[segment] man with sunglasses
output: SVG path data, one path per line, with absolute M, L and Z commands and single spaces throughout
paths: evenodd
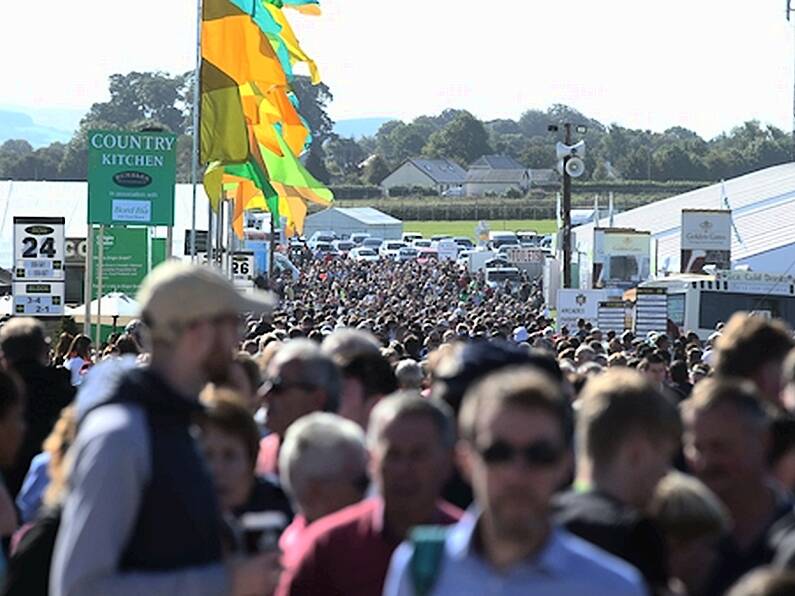
M 266 373 L 267 379 L 258 393 L 267 406 L 266 427 L 272 433 L 261 440 L 256 472 L 261 475 L 278 475 L 278 458 L 282 440 L 290 426 L 299 418 L 318 411 L 336 413 L 339 407 L 341 382 L 339 370 L 330 357 L 323 353 L 317 343 L 307 339 L 293 339 L 281 348 L 270 361 Z
M 69 452 L 72 464 L 67 495 L 53 555 L 49 592 L 55 596 L 141 594 L 171 596 L 175 594 L 247 596 L 270 593 L 279 575 L 277 555 L 272 552 L 236 562 L 224 562 L 220 535 L 221 513 L 212 481 L 191 432 L 192 422 L 203 411 L 197 397 L 207 382 L 225 378 L 240 339 L 239 319 L 244 312 L 270 312 L 274 301 L 264 294 L 243 297 L 224 276 L 210 268 L 170 261 L 157 267 L 145 280 L 138 297 L 151 341 L 151 364 L 144 368 L 118 367 L 110 361 L 91 370 L 78 395 L 78 434 Z
M 455 527 L 447 532 L 435 562 L 427 555 L 429 549 L 418 541 L 403 544 L 394 555 L 384 589 L 384 596 L 495 594 L 503 596 L 534 594 L 563 596 L 588 594 L 637 596 L 645 593 L 642 581 L 634 568 L 553 525 L 550 513 L 550 501 L 555 491 L 567 478 L 571 464 L 572 419 L 570 406 L 556 383 L 542 373 L 514 367 L 490 374 L 468 391 L 464 399 L 459 419 L 460 440 L 458 449 L 459 463 L 474 488 L 475 504 Z

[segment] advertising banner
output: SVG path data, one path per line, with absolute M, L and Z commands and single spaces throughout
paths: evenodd
M 681 239 L 681 273 L 704 273 L 704 265 L 713 265 L 719 270 L 731 270 L 731 242 L 732 212 L 728 210 L 682 210 Z
M 106 227 L 104 236 L 102 290 L 103 295 L 113 292 L 121 292 L 132 298 L 136 296 L 138 289 L 148 271 L 148 228 Z M 99 250 L 100 235 L 98 231 L 94 234 L 95 244 L 93 254 L 95 275 L 92 290 L 92 300 L 97 298 Z
M 598 319 L 599 303 L 607 300 L 607 292 L 602 290 L 559 289 L 557 295 L 557 329 L 560 330 L 566 326 L 571 334 L 576 333 L 578 320 L 583 319 L 596 325 Z
M 88 224 L 125 224 L 155 226 L 174 226 L 174 203 L 176 172 L 176 136 L 168 133 L 89 130 L 88 135 Z
M 591 286 L 596 289 L 606 288 L 616 290 L 623 290 L 628 289 L 649 278 L 651 267 L 651 237 L 650 232 L 617 228 L 595 228 L 593 237 L 591 282 Z
M 603 266 L 601 276 L 601 287 L 619 289 L 628 289 L 636 286 L 650 277 L 651 258 L 651 233 L 646 231 L 605 229 L 601 245 Z

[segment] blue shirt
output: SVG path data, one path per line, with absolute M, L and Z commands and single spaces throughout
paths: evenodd
M 584 595 L 639 596 L 647 594 L 641 575 L 635 568 L 559 528 L 554 528 L 545 547 L 534 559 L 521 562 L 506 571 L 497 571 L 473 549 L 473 539 L 478 517 L 469 512 L 448 533 L 433 596 L 458 596 L 472 594 L 479 596 L 527 596 L 580 596 Z M 413 548 L 409 542 L 402 544 L 393 556 L 383 592 L 383 596 L 415 596 L 409 568 Z
M 46 452 L 42 452 L 35 456 L 32 461 L 16 500 L 16 504 L 20 512 L 20 520 L 23 525 L 34 521 L 41 506 L 43 495 L 49 484 L 50 480 L 48 473 L 48 468 L 51 457 L 50 453 Z

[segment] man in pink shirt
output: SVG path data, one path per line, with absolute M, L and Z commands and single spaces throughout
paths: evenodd
M 459 518 L 461 512 L 452 506 L 439 500 L 442 488 L 450 473 L 454 440 L 454 422 L 448 407 L 412 394 L 400 394 L 382 400 L 372 412 L 368 432 L 371 473 L 378 495 L 319 520 L 307 530 L 295 556 L 295 565 L 287 570 L 277 592 L 278 596 L 375 596 L 380 594 L 392 554 L 414 526 L 429 524 L 452 524 Z

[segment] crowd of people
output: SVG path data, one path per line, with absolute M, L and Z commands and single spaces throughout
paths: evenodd
M 130 595 L 427 596 L 498 594 L 756 596 L 795 593 L 795 339 L 786 323 L 739 312 L 704 340 L 692 332 L 679 335 L 604 332 L 585 319 L 571 329 L 556 329 L 537 283 L 526 278 L 510 288 L 492 285 L 452 263 L 316 261 L 307 264 L 297 281 L 280 277 L 268 293 L 240 295 L 222 275 L 204 267 L 169 261 L 152 271 L 140 290 L 141 318 L 97 347 L 82 334 L 50 343 L 37 320 L 15 317 L 0 326 L 0 537 L 0 593 L 8 595 Z

